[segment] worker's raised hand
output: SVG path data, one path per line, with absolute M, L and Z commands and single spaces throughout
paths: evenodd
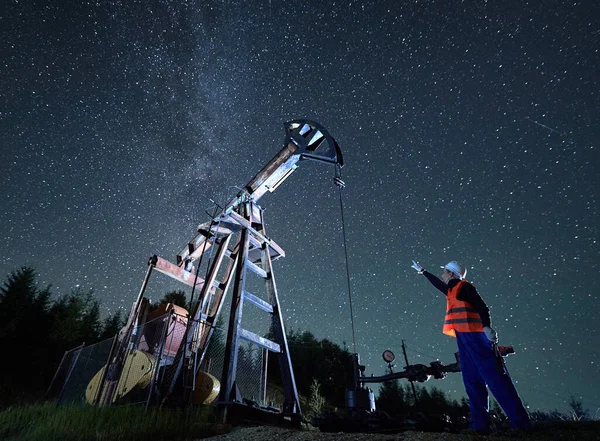
M 498 336 L 496 332 L 491 327 L 487 327 L 487 326 L 483 328 L 485 334 L 488 339 L 489 340 L 494 343 L 498 343 Z
M 424 270 L 422 266 L 420 264 L 413 260 L 413 263 L 411 267 L 415 269 L 419 274 L 422 274 Z

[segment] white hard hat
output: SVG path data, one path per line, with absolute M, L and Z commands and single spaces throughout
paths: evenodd
M 465 278 L 466 277 L 467 269 L 462 265 L 456 261 L 450 261 L 450 262 L 443 266 L 441 267 L 449 271 L 454 273 L 456 275 L 461 279 Z

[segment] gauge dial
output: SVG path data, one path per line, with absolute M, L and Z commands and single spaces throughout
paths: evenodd
M 395 360 L 395 356 L 392 351 L 388 350 L 385 350 L 382 355 L 385 362 L 390 363 L 391 363 Z

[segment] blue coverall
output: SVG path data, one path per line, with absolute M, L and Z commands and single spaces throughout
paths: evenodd
M 460 363 L 465 388 L 469 398 L 471 414 L 471 427 L 479 432 L 485 433 L 490 431 L 489 398 L 486 384 L 510 420 L 510 426 L 518 429 L 527 430 L 531 428 L 530 420 L 505 365 L 499 371 L 492 343 L 483 332 L 456 332 Z
M 490 433 L 489 398 L 487 387 L 492 393 L 508 417 L 512 428 L 527 430 L 531 429 L 531 424 L 528 413 L 523 405 L 505 365 L 499 369 L 492 342 L 487 338 L 484 332 L 456 332 L 456 337 L 463 380 L 470 404 L 471 416 L 471 427 L 481 433 Z M 457 299 L 470 303 L 477 311 L 482 319 L 483 326 L 490 326 L 489 310 L 475 289 L 472 284 L 465 284 L 469 289 L 461 289 Z M 447 296 L 449 288 L 460 281 L 452 278 L 447 286 L 442 280 L 425 270 L 423 273 L 432 284 Z

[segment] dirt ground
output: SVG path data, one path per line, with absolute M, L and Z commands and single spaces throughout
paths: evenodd
M 536 428 L 532 433 L 526 434 L 493 435 L 487 436 L 472 434 L 441 433 L 408 431 L 396 434 L 366 433 L 325 433 L 318 430 L 298 430 L 267 426 L 243 427 L 234 427 L 230 433 L 208 438 L 206 439 L 212 441 L 252 441 L 275 440 L 298 441 L 407 441 L 473 441 L 480 440 L 503 441 L 519 440 L 544 441 L 600 441 L 600 424 L 588 424 L 577 428 L 572 425 L 566 427 Z
M 323 441 L 351 440 L 360 441 L 389 441 L 396 440 L 415 441 L 419 440 L 426 441 L 435 441 L 440 440 L 457 441 L 466 439 L 458 435 L 434 434 L 428 434 L 416 432 L 405 432 L 401 434 L 376 434 L 354 433 L 324 433 L 317 430 L 302 430 L 288 429 L 266 426 L 260 426 L 258 427 L 250 427 L 244 428 L 236 427 L 228 434 L 207 438 L 209 441 L 252 441 L 275 440 L 298 441 L 308 441 L 312 440 Z

